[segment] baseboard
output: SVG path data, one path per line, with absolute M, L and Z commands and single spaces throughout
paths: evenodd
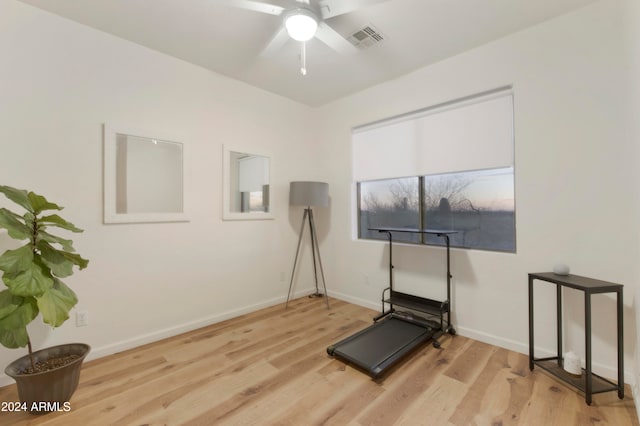
M 337 299 L 341 300 L 357 305 L 365 307 L 371 309 L 375 310 L 380 311 L 381 307 L 380 303 L 375 303 L 368 300 L 359 298 L 339 292 L 331 291 L 327 291 L 328 295 Z
M 87 356 L 86 361 L 97 359 L 120 352 L 181 334 L 217 323 L 262 309 L 286 302 L 286 296 L 280 296 L 266 301 L 242 307 L 189 322 L 176 326 L 167 328 L 138 336 L 111 344 L 99 347 L 92 347 L 90 354 Z M 310 288 L 296 291 L 291 299 L 303 297 L 314 292 L 316 288 Z M 3 373 L 0 377 L 0 387 L 6 386 L 14 383 L 14 380 Z
M 97 348 L 92 350 L 92 355 L 88 356 L 87 361 L 92 360 L 157 341 L 191 331 L 249 313 L 285 302 L 286 298 L 278 297 L 266 301 L 250 305 L 221 313 L 216 314 L 176 326 L 138 336 L 133 338 Z
M 455 326 L 457 333 L 466 337 L 496 346 L 500 347 L 520 353 L 528 355 L 529 353 L 528 343 L 524 343 L 504 338 L 479 331 L 471 328 L 460 326 Z M 550 351 L 547 355 L 543 349 L 544 356 L 552 356 Z
M 528 356 L 529 352 L 528 342 L 524 343 L 481 332 L 470 328 L 462 327 L 456 327 L 458 334 L 486 343 L 524 354 Z M 593 372 L 601 376 L 617 381 L 617 369 L 601 363 L 593 362 L 592 367 Z M 536 347 L 535 357 L 551 357 L 556 356 L 555 350 L 544 348 Z M 625 370 L 624 375 L 624 379 L 625 383 L 629 384 L 633 387 L 635 383 L 633 375 L 629 371 Z
M 529 352 L 528 342 L 525 343 L 497 336 L 466 327 L 453 325 L 457 333 L 465 337 L 524 354 L 528 356 Z M 374 303 L 369 300 L 362 299 L 338 292 L 329 292 L 329 295 L 338 299 L 361 306 L 380 311 L 381 307 L 379 303 Z M 595 373 L 615 381 L 617 380 L 617 370 L 609 366 L 594 362 L 591 367 Z M 556 356 L 555 351 L 549 349 L 536 347 L 536 357 L 547 357 Z M 635 382 L 633 374 L 625 370 L 624 375 L 624 381 L 635 389 Z M 636 391 L 633 396 L 636 400 L 636 407 L 639 408 L 637 401 L 640 397 Z
M 632 390 L 632 394 L 634 399 L 634 402 L 639 420 L 640 418 L 640 396 L 638 390 L 638 383 L 636 383 L 631 386 Z

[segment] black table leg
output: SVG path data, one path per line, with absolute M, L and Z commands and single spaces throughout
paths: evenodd
M 617 299 L 617 344 L 618 366 L 618 397 L 623 400 L 624 397 L 624 367 L 623 330 L 623 299 L 622 288 L 616 293 Z
M 528 299 L 529 307 L 529 366 L 531 372 L 534 368 L 534 338 L 533 299 L 533 279 L 530 275 L 528 282 L 528 293 L 529 301 Z
M 562 287 L 556 283 L 557 314 L 557 362 L 560 367 L 563 367 L 563 356 L 562 319 Z
M 586 292 L 584 296 L 585 300 L 585 368 L 586 372 L 585 383 L 585 399 L 587 404 L 591 406 L 592 398 L 592 371 L 591 348 L 591 294 Z

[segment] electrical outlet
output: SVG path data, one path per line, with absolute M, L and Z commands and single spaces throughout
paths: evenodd
M 76 314 L 76 327 L 80 327 L 87 326 L 88 324 L 88 315 L 87 311 L 77 311 Z
M 280 274 L 280 282 L 283 283 L 285 282 L 286 278 L 285 272 L 283 271 L 281 271 Z

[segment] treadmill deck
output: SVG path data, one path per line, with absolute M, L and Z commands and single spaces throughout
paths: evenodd
M 423 326 L 395 317 L 390 316 L 327 348 L 328 354 L 345 360 L 363 369 L 372 377 L 376 378 L 414 349 L 431 339 L 436 331 L 432 328 Z

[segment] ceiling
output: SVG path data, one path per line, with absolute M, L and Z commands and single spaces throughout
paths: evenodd
M 347 54 L 335 52 L 316 38 L 309 41 L 306 48 L 307 76 L 300 74 L 300 43 L 290 40 L 279 50 L 267 56 L 259 55 L 283 23 L 280 17 L 230 6 L 227 0 L 19 0 L 31 5 L 211 70 L 218 73 L 311 106 L 319 106 L 500 38 L 590 3 L 595 0 L 388 0 L 384 2 L 373 0 L 321 0 L 326 4 L 338 7 L 355 2 L 364 5 L 356 11 L 327 19 L 326 23 L 346 38 L 367 26 L 374 27 L 385 39 L 369 47 Z M 295 0 L 263 0 L 286 8 L 295 5 Z

